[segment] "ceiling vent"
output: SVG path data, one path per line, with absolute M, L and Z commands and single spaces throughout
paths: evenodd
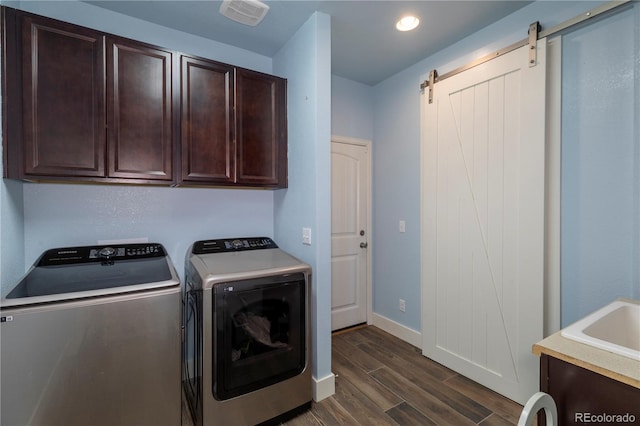
M 266 15 L 269 9 L 269 6 L 258 0 L 223 0 L 219 10 L 221 14 L 237 22 L 250 26 L 255 26 L 259 24 Z

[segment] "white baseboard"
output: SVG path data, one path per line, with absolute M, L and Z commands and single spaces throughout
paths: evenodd
M 335 394 L 335 376 L 332 372 L 331 374 L 321 379 L 317 379 L 313 376 L 313 399 L 316 403 L 320 401 Z
M 372 316 L 372 320 L 371 324 L 400 339 L 418 348 L 422 349 L 422 337 L 421 332 L 416 331 L 383 316 L 374 313 Z

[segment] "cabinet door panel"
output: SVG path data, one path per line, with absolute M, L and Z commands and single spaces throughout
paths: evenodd
M 189 181 L 219 183 L 232 183 L 234 178 L 233 174 L 235 153 L 233 141 L 233 67 L 225 64 L 183 56 L 181 60 L 182 77 L 181 132 L 182 162 L 182 180 Z
M 109 159 L 108 176 L 118 178 L 132 178 L 169 181 L 173 180 L 172 116 L 172 52 L 128 40 L 108 39 L 107 44 Z
M 104 176 L 104 149 L 105 145 L 104 116 L 104 39 L 100 33 L 88 29 L 66 24 L 45 18 L 23 16 L 22 21 L 24 173 L 28 175 L 71 176 Z
M 243 69 L 236 69 L 236 108 L 237 154 L 236 177 L 237 183 L 252 185 L 276 186 L 285 187 L 286 183 L 286 86 L 285 80 L 272 76 Z

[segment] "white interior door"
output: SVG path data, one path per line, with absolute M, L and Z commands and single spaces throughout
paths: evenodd
M 434 102 L 429 104 L 427 94 L 422 96 L 422 164 L 423 354 L 480 383 L 522 404 L 538 389 L 538 359 L 531 352 L 532 345 L 543 338 L 544 186 L 545 156 L 545 67 L 546 41 L 538 41 L 538 64 L 529 68 L 529 46 L 524 47 L 434 84 Z
M 370 148 L 368 142 L 334 137 L 332 141 L 332 152 L 331 156 L 332 170 L 332 305 L 332 331 L 366 322 L 370 303 L 369 243 L 370 199 Z

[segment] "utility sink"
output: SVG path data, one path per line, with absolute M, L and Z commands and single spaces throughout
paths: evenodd
M 640 305 L 628 301 L 618 300 L 609 304 L 567 327 L 560 332 L 562 336 L 588 345 L 624 356 L 640 361 Z

